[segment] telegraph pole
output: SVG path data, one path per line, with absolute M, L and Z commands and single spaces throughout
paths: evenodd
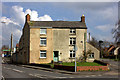
M 13 44 L 13 34 L 11 32 L 11 54 L 12 56 L 12 52 Z

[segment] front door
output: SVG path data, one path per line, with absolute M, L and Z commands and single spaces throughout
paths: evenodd
M 54 62 L 58 62 L 59 60 L 59 51 L 54 51 L 53 56 L 53 58 Z

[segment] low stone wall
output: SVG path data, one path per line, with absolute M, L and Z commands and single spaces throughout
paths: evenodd
M 101 70 L 105 71 L 109 70 L 108 66 L 77 66 L 77 71 L 97 71 Z
M 74 72 L 75 71 L 75 67 L 73 66 L 68 66 L 58 65 L 54 65 L 54 69 L 58 69 L 62 70 L 73 71 Z
M 101 71 L 99 70 L 104 71 L 105 71 L 109 70 L 108 66 L 77 66 L 77 72 L 80 71 Z M 74 72 L 75 71 L 75 67 L 73 66 L 68 66 L 58 65 L 54 65 L 54 69 L 58 69 L 62 70 L 73 71 Z

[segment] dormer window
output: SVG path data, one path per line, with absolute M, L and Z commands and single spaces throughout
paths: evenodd
M 70 34 L 76 34 L 76 29 L 70 29 Z

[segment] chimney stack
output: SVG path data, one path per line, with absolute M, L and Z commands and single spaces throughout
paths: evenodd
M 29 21 L 30 21 L 30 15 L 28 13 L 26 16 L 26 22 Z
M 85 22 L 85 16 L 83 14 L 81 17 L 81 22 Z

